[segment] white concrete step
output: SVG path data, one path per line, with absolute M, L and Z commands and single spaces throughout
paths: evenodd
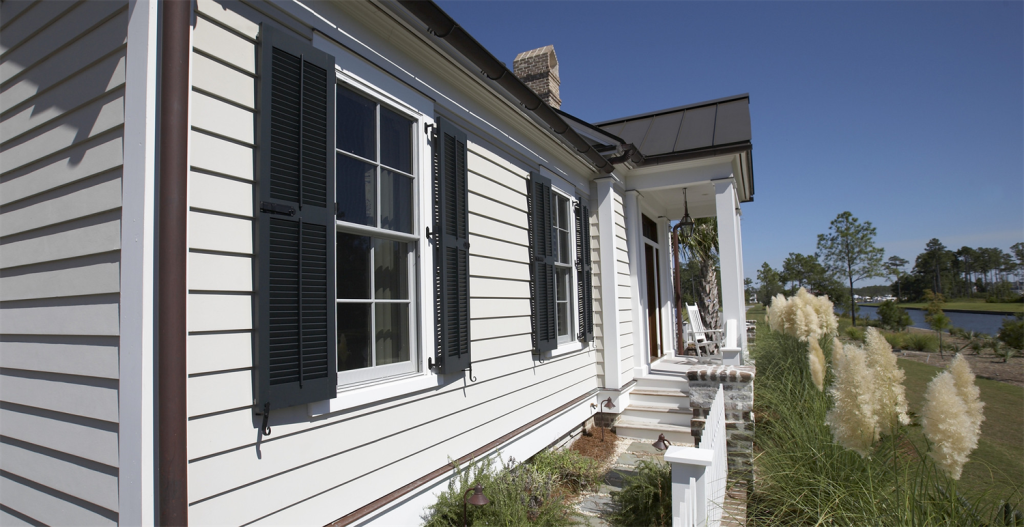
M 681 446 L 693 446 L 693 440 L 688 426 L 684 426 L 664 424 L 654 424 L 636 420 L 626 415 L 622 415 L 616 423 L 615 428 L 616 434 L 621 437 L 654 441 L 662 434 L 674 445 Z
M 688 390 L 676 389 L 652 388 L 642 388 L 638 386 L 633 389 L 630 393 L 630 399 L 631 403 L 646 405 L 659 405 L 672 406 L 681 409 L 688 409 L 689 405 Z
M 654 389 L 665 389 L 688 390 L 688 381 L 686 377 L 682 375 L 664 374 L 650 374 L 643 377 L 637 378 L 637 388 Z
M 692 411 L 688 408 L 684 409 L 671 405 L 657 404 L 640 404 L 633 402 L 624 410 L 623 415 L 628 417 L 632 420 L 656 424 L 665 424 L 681 426 L 689 426 L 692 415 Z

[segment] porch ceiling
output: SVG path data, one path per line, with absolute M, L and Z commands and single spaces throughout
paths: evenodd
M 673 221 L 680 219 L 684 213 L 684 189 L 690 215 L 695 218 L 716 216 L 716 204 L 714 182 L 732 177 L 736 182 L 735 174 L 741 174 L 739 154 L 729 155 L 675 162 L 651 166 L 642 166 L 628 172 L 625 178 L 625 187 L 629 190 L 636 190 L 643 196 L 644 202 L 660 216 L 664 216 Z M 743 201 L 743 190 L 742 183 L 738 183 L 736 188 L 739 201 Z

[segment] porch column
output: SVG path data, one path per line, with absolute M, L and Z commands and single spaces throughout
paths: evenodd
M 644 245 L 641 224 L 641 214 L 638 200 L 641 196 L 637 190 L 628 190 L 624 192 L 623 200 L 629 264 L 632 318 L 632 330 L 633 374 L 634 378 L 644 375 L 645 366 L 649 360 L 649 345 L 646 322 L 647 300 L 646 281 L 640 278 L 646 275 L 644 256 Z
M 599 239 L 601 327 L 601 338 L 603 347 L 604 381 L 604 388 L 619 390 L 623 385 L 620 372 L 620 360 L 621 356 L 619 332 L 619 315 L 617 301 L 617 293 L 618 277 L 615 266 L 616 259 L 615 244 L 614 178 L 610 176 L 596 180 L 598 206 L 597 210 Z
M 670 232 L 671 226 L 668 218 L 660 215 L 658 219 L 659 238 L 658 242 L 660 251 L 659 259 L 661 286 L 661 306 L 660 318 L 662 322 L 662 338 L 664 355 L 673 356 L 676 350 L 675 327 L 675 320 L 673 308 L 674 291 L 673 287 L 674 281 L 672 259 L 672 250 L 670 238 Z
M 733 178 L 714 181 L 716 197 L 716 213 L 718 222 L 719 251 L 721 268 L 722 302 L 726 333 L 726 344 L 723 348 L 723 364 L 738 365 L 742 363 L 743 348 L 745 341 L 745 304 L 743 300 L 743 280 L 740 241 L 738 206 L 736 199 Z M 730 339 L 729 330 L 735 332 Z

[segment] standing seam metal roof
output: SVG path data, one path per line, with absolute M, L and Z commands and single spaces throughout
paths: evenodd
M 735 96 L 596 123 L 596 126 L 609 133 L 637 146 L 644 156 L 649 157 L 751 142 L 751 133 L 748 93 Z

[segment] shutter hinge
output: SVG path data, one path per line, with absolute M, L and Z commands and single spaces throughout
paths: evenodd
M 472 382 L 477 382 L 477 379 L 474 377 L 472 367 L 472 363 L 470 363 L 469 367 L 463 370 L 464 371 L 468 371 L 469 373 L 469 380 Z
M 437 136 L 435 124 L 431 123 L 425 123 L 424 128 L 425 133 L 431 140 L 436 139 Z
M 295 216 L 296 212 L 294 208 L 289 206 L 263 201 L 265 202 L 261 202 L 260 209 L 261 212 L 275 214 L 291 216 Z
M 428 370 L 432 371 L 433 370 L 437 367 L 440 365 L 433 362 L 433 357 L 428 357 Z
M 263 418 L 260 430 L 265 438 L 271 435 L 271 428 L 269 425 L 270 402 L 266 402 L 263 409 L 262 414 Z M 256 412 L 258 416 L 261 412 Z

